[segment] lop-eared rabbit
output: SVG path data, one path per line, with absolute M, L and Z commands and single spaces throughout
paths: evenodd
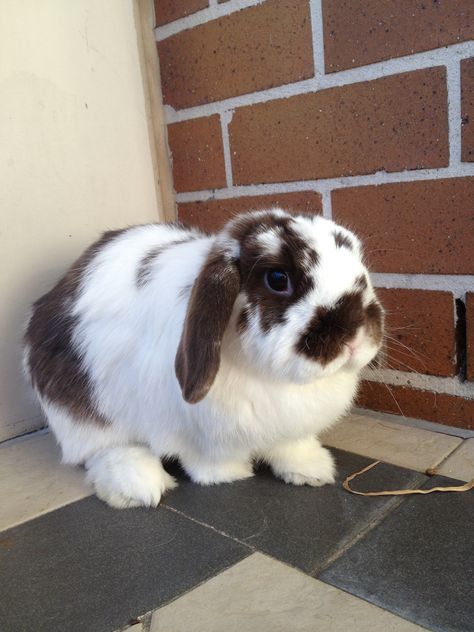
M 163 493 L 176 484 L 160 460 L 176 456 L 193 482 L 208 485 L 251 477 L 254 460 L 267 462 L 275 474 L 289 484 L 318 486 L 334 482 L 335 466 L 330 452 L 322 447 L 316 436 L 347 412 L 356 393 L 361 369 L 376 356 L 383 337 L 383 312 L 365 268 L 360 241 L 351 232 L 320 216 L 291 214 L 280 209 L 242 214 L 229 221 L 218 234 L 210 235 L 175 224 L 142 225 L 106 233 L 76 261 L 54 288 L 35 303 L 25 333 L 24 367 L 62 451 L 63 463 L 83 464 L 98 496 L 114 507 L 157 506 Z

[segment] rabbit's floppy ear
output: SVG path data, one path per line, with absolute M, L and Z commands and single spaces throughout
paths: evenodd
M 194 282 L 188 305 L 182 333 L 175 360 L 175 372 L 182 390 L 183 398 L 189 403 L 197 403 L 205 397 L 213 383 L 220 365 L 220 352 L 223 336 L 231 315 L 234 303 L 240 288 L 240 275 L 236 260 L 225 249 L 214 247 L 209 254 L 199 275 Z

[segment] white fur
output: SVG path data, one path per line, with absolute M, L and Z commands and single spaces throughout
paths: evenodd
M 274 472 L 282 478 L 285 482 L 300 485 L 321 486 L 328 483 L 335 483 L 335 465 L 334 460 L 329 450 L 323 448 L 315 437 L 306 438 L 273 447 L 269 454 Z
M 278 253 L 281 244 L 281 240 L 278 234 L 278 230 L 268 230 L 257 235 L 256 240 L 260 246 L 263 252 L 272 255 Z
M 190 406 L 183 399 L 173 367 L 182 330 L 190 290 L 216 238 L 236 255 L 239 245 L 228 238 L 228 227 L 219 237 L 202 237 L 167 248 L 157 258 L 147 283 L 140 287 L 136 283 L 137 271 L 144 256 L 154 248 L 194 233 L 168 225 L 154 225 L 131 228 L 104 247 L 90 264 L 73 311 L 79 322 L 74 341 L 83 355 L 85 371 L 90 375 L 99 412 L 111 423 L 102 427 L 88 420 L 76 420 L 66 410 L 38 396 L 62 449 L 65 463 L 86 463 L 89 478 L 94 484 L 98 495 L 114 507 L 158 504 L 162 493 L 175 485 L 160 464 L 159 457 L 177 456 L 192 479 L 205 485 L 252 476 L 252 458 L 263 458 L 284 481 L 299 484 L 319 485 L 334 481 L 334 465 L 330 454 L 313 438 L 347 412 L 357 388 L 359 370 L 375 355 L 377 348 L 359 331 L 356 352 L 345 352 L 325 368 L 294 352 L 295 342 L 308 325 L 317 305 L 332 306 L 343 293 L 352 289 L 355 279 L 365 272 L 357 239 L 346 230 L 356 249 L 336 248 L 332 232 L 337 226 L 324 218 L 316 217 L 295 221 L 296 230 L 319 254 L 319 263 L 313 271 L 316 289 L 289 310 L 287 321 L 263 333 L 258 312 L 253 314 L 244 335 L 236 334 L 236 320 L 247 299 L 244 293 L 239 295 L 223 342 L 220 369 L 208 395 L 198 403 Z M 277 236 L 272 230 L 261 242 L 274 249 Z M 369 282 L 365 303 L 375 296 Z
M 122 428 L 115 426 L 106 426 L 86 420 L 79 420 L 75 418 L 63 407 L 57 405 L 42 397 L 38 394 L 44 411 L 47 417 L 49 425 L 62 449 L 62 462 L 66 464 L 83 464 L 99 450 L 109 447 L 128 445 L 133 438 L 132 431 L 125 432 Z
M 138 506 L 147 506 L 156 507 L 165 491 L 176 486 L 176 482 L 164 469 L 159 459 L 146 448 L 137 446 L 128 446 L 124 447 L 112 447 L 97 453 L 86 461 L 87 475 L 87 480 L 93 484 L 99 498 L 116 508 L 122 508 Z

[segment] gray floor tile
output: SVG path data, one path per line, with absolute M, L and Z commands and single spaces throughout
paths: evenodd
M 361 597 L 430 629 L 441 632 L 469 632 L 474 630 L 474 491 L 463 493 L 436 493 L 425 496 L 413 496 L 331 566 L 320 575 L 321 579 Z M 427 482 L 426 487 L 457 484 L 451 479 L 436 477 Z
M 258 550 L 269 554 L 309 573 L 317 572 L 331 557 L 371 523 L 400 502 L 398 498 L 371 498 L 354 496 L 342 488 L 341 481 L 349 474 L 362 468 L 372 461 L 359 456 L 339 451 L 334 451 L 338 464 L 338 484 L 316 488 L 287 485 L 274 477 L 266 470 L 260 472 L 253 478 L 233 483 L 216 486 L 204 487 L 181 480 L 180 486 L 165 497 L 164 503 L 204 523 L 233 536 Z M 416 486 L 427 479 L 421 474 L 382 463 L 364 476 L 364 485 L 368 489 L 384 489 Z
M 108 632 L 124 626 L 133 618 L 161 605 L 246 556 L 248 552 L 246 547 L 180 516 L 164 507 L 154 510 L 139 509 L 113 510 L 92 496 L 0 534 L 0 619 L 2 632 Z
M 150 632 L 315 632 L 340 632 L 344 630 L 355 632 L 420 632 L 421 628 L 355 597 L 306 575 L 262 554 L 256 553 L 164 607 L 153 613 Z

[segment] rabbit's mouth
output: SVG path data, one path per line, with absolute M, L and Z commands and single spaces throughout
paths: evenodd
M 318 307 L 315 312 L 305 331 L 300 337 L 296 345 L 296 351 L 307 358 L 316 361 L 324 367 L 342 359 L 346 361 L 351 360 L 357 364 L 373 353 L 375 355 L 382 340 L 383 320 L 383 309 L 376 300 L 369 301 L 368 305 L 364 305 L 364 295 L 362 290 L 355 292 L 348 292 L 339 298 L 332 307 Z
M 366 342 L 352 351 L 349 350 L 349 356 L 345 364 L 345 367 L 350 370 L 360 370 L 371 363 L 377 355 L 381 347 L 370 342 Z

